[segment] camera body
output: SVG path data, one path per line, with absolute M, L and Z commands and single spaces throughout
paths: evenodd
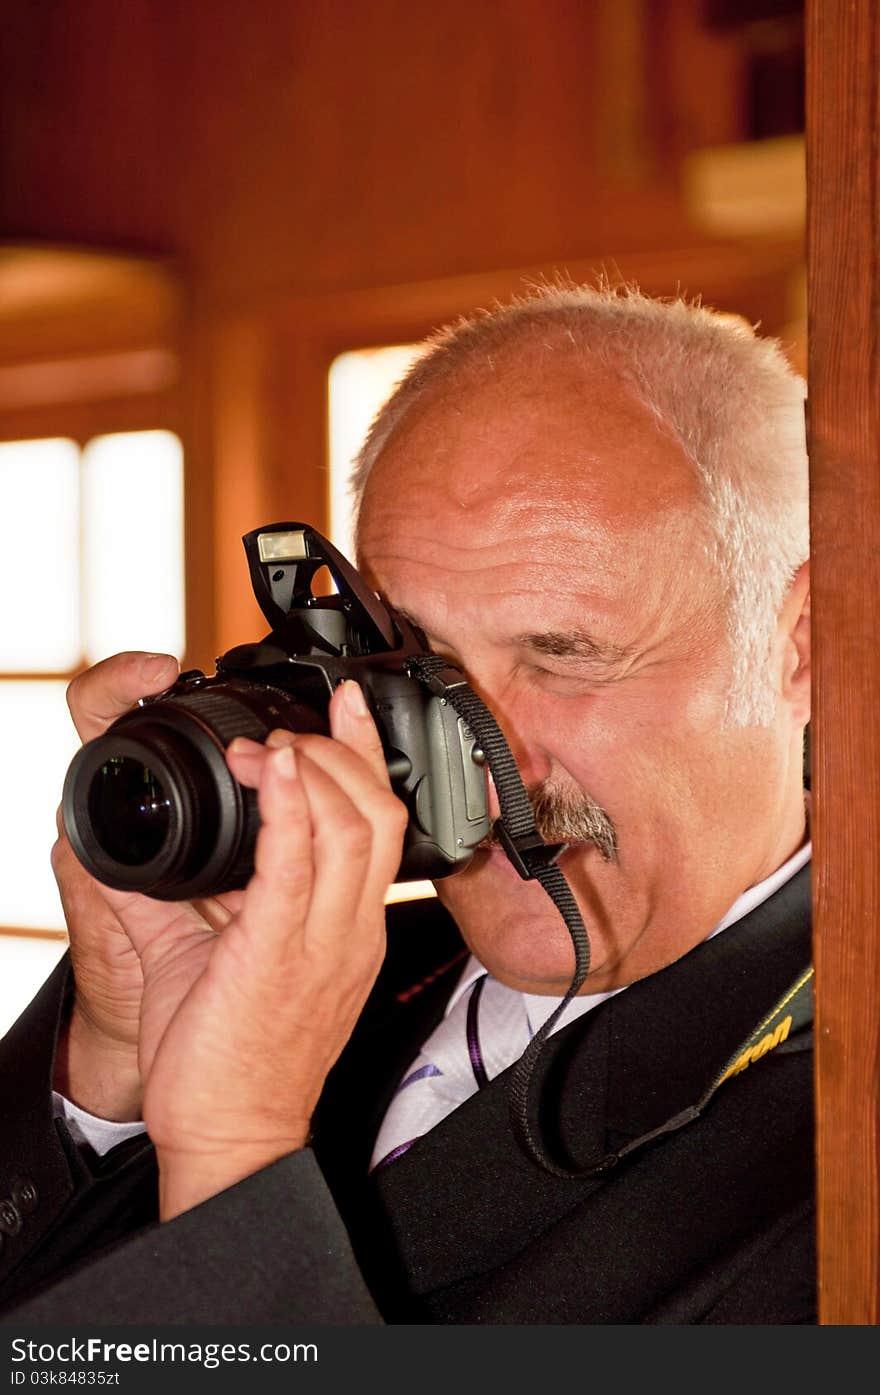
M 171 689 L 142 701 L 79 751 L 68 769 L 62 800 L 63 818 L 76 856 L 104 884 L 169 900 L 206 896 L 246 885 L 253 871 L 253 852 L 259 821 L 255 792 L 235 782 L 225 762 L 225 748 L 236 735 L 261 741 L 276 727 L 329 734 L 327 711 L 333 689 L 346 678 L 359 682 L 381 735 L 393 791 L 406 803 L 409 819 L 398 880 L 439 879 L 462 869 L 490 830 L 484 756 L 468 726 L 439 691 L 433 692 L 413 674 L 411 661 L 430 652 L 420 632 L 371 593 L 354 567 L 318 531 L 302 523 L 284 522 L 251 531 L 243 539 L 255 595 L 272 629 L 261 641 L 238 645 L 218 658 L 214 676 L 195 669 L 182 674 Z M 337 588 L 330 597 L 313 593 L 314 575 L 326 566 Z M 449 678 L 460 682 L 463 676 L 449 664 Z

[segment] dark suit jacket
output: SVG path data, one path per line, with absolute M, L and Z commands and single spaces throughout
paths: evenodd
M 354 1035 L 329 1080 L 315 1119 L 315 1149 L 293 1154 L 165 1226 L 154 1225 L 154 1163 L 147 1143 L 125 1144 L 102 1164 L 88 1164 L 49 1116 L 48 1081 L 60 1000 L 60 972 L 0 1047 L 0 1081 L 8 1132 L 0 1148 L 0 1178 L 10 1195 L 15 1176 L 35 1181 L 41 1199 L 0 1253 L 8 1320 L 393 1323 L 782 1324 L 815 1322 L 812 1056 L 809 1032 L 794 1037 L 724 1084 L 697 1120 L 634 1153 L 608 1174 L 571 1181 L 546 1173 L 520 1152 L 507 1123 L 507 1074 L 470 1099 L 393 1165 L 367 1176 L 372 1141 L 394 1086 L 442 1012 L 466 956 L 456 929 L 437 902 L 418 902 L 389 911 L 390 955 Z M 810 879 L 808 867 L 743 921 L 559 1031 L 544 1048 L 533 1092 L 533 1120 L 554 1157 L 570 1166 L 594 1161 L 689 1106 L 809 961 Z

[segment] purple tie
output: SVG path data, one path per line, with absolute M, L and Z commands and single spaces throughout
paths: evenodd
M 371 1169 L 386 1166 L 406 1152 L 410 1146 L 519 1056 L 531 1037 L 522 994 L 505 987 L 484 973 L 464 993 L 428 1039 L 400 1083 L 379 1130 L 372 1157 Z

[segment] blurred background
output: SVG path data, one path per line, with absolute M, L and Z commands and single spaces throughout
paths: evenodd
M 803 0 L 311 0 L 212 0 L 208 5 L 151 0 L 56 0 L 7 6 L 0 20 L 0 673 L 0 1033 L 66 947 L 63 917 L 48 862 L 60 785 L 77 743 L 63 696 L 71 675 L 118 649 L 167 650 L 208 673 L 225 647 L 261 636 L 266 626 L 251 596 L 240 535 L 276 519 L 307 520 L 350 550 L 346 472 L 371 418 L 427 333 L 460 314 L 508 298 L 542 276 L 636 281 L 648 294 L 697 296 L 778 336 L 798 371 L 805 371 Z

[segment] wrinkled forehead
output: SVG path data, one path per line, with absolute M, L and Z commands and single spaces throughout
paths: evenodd
M 445 386 L 411 407 L 376 460 L 365 487 L 359 519 L 358 556 L 365 562 L 395 535 L 424 534 L 426 527 L 453 534 L 463 545 L 479 547 L 481 538 L 497 540 L 504 534 L 540 537 L 560 529 L 576 529 L 590 546 L 602 541 L 617 546 L 647 538 L 673 523 L 680 537 L 690 530 L 701 547 L 705 545 L 706 517 L 698 474 L 679 443 L 611 372 L 586 374 L 577 364 L 556 364 L 552 372 L 531 363 L 480 384 Z
M 697 473 L 677 441 L 659 428 L 652 412 L 614 383 L 575 392 L 570 384 L 536 380 L 520 382 L 515 393 L 508 381 L 477 392 L 441 395 L 415 410 L 382 451 L 366 484 L 359 522 L 357 560 L 369 584 L 443 640 L 454 641 L 469 619 L 502 638 L 530 627 L 539 610 L 546 629 L 564 630 L 586 622 L 607 639 L 629 645 L 685 632 L 720 637 L 724 627 L 724 594 Z

